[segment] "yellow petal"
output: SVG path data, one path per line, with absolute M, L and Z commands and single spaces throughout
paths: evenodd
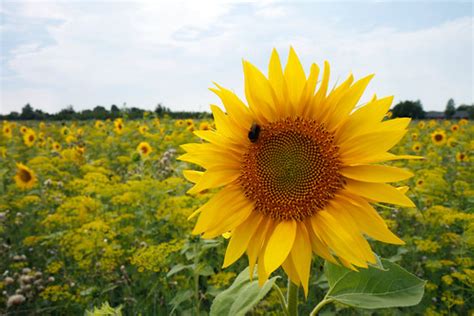
M 415 207 L 414 203 L 400 191 L 388 184 L 376 183 L 361 182 L 356 180 L 347 179 L 346 182 L 345 189 L 353 193 L 375 201 L 389 203 L 409 207 Z
M 295 238 L 294 244 L 291 251 L 291 256 L 292 260 L 295 264 L 295 267 L 302 285 L 305 293 L 306 298 L 308 294 L 308 285 L 310 273 L 311 264 L 312 256 L 312 252 L 311 243 L 309 239 L 308 233 L 304 224 L 302 223 L 298 223 L 297 232 Z
M 348 120 L 341 128 L 336 131 L 336 137 L 339 142 L 343 142 L 351 137 L 352 137 L 366 133 L 372 130 L 374 124 L 381 122 L 393 102 L 393 96 L 389 96 L 381 99 L 374 99 L 366 105 L 358 109 L 358 110 L 351 114 Z
M 327 211 L 318 211 L 311 219 L 313 230 L 321 240 L 322 240 L 336 253 L 338 257 L 341 257 L 360 267 L 367 267 L 367 263 L 365 262 L 364 257 L 357 249 L 354 245 L 355 242 L 350 234 L 346 230 L 342 228 L 339 222 Z
M 229 116 L 224 113 L 219 107 L 215 105 L 211 105 L 211 110 L 213 114 L 214 120 L 216 126 L 216 130 L 227 138 L 231 139 L 235 142 L 241 142 L 245 139 L 246 135 L 242 131 L 242 130 L 234 121 L 230 120 Z
M 220 187 L 221 186 L 226 185 L 236 180 L 240 175 L 240 169 L 220 168 L 211 168 L 204 172 L 203 176 L 200 179 L 191 189 L 186 192 L 189 194 L 195 194 L 207 189 Z
M 326 100 L 324 100 L 324 104 L 321 110 L 320 119 L 322 121 L 329 123 L 331 122 L 331 118 L 333 115 L 334 111 L 336 111 L 336 107 L 334 105 L 338 103 L 345 94 L 347 94 L 354 79 L 352 73 L 345 81 L 331 91 L 328 96 Z
M 341 227 L 340 229 L 345 230 L 351 237 L 353 241 L 352 243 L 352 247 L 356 248 L 363 257 L 366 262 L 375 263 L 376 261 L 374 254 L 370 246 L 365 238 L 361 234 L 361 232 L 352 218 L 345 209 L 339 204 L 337 199 L 333 199 L 326 209 L 333 217 L 337 219 L 338 223 Z
M 405 134 L 407 130 L 399 130 L 401 131 L 396 131 L 373 133 L 362 135 L 339 145 L 341 154 L 340 159 L 346 164 L 358 163 L 363 158 L 365 158 L 378 155 L 387 151 L 397 144 Z
M 275 105 L 277 103 L 277 99 L 272 87 L 265 76 L 254 66 L 250 62 L 243 61 L 245 81 L 245 93 L 250 109 L 258 119 L 258 123 L 266 123 L 273 120 L 276 116 Z
M 323 100 L 325 99 L 328 88 L 329 79 L 330 73 L 330 66 L 329 64 L 326 60 L 324 63 L 324 69 L 322 81 L 320 86 L 311 103 L 309 114 L 310 117 L 313 118 L 317 119 L 321 117 L 320 112 L 321 114 L 323 104 Z
M 184 170 L 183 172 L 183 176 L 189 181 L 193 183 L 197 183 L 200 179 L 204 173 L 204 172 L 193 170 Z
M 360 165 L 356 166 L 352 166 L 341 168 L 340 173 L 345 177 L 357 180 L 368 182 L 375 182 L 379 183 L 384 182 L 395 182 L 399 181 L 404 180 L 413 176 L 413 173 L 407 170 L 399 168 L 379 165 Z
M 330 116 L 327 123 L 328 127 L 331 131 L 342 124 L 348 119 L 351 112 L 357 104 L 365 91 L 367 86 L 373 77 L 375 75 L 369 75 L 355 82 L 341 98 L 334 107 L 334 112 Z
M 237 153 L 243 154 L 245 147 L 239 142 L 235 142 L 235 139 L 230 139 L 223 135 L 215 131 L 207 130 L 199 130 L 192 132 L 197 136 L 202 139 L 207 141 L 221 148 L 225 148 L 229 150 L 233 150 Z
M 346 200 L 339 200 L 341 205 L 353 219 L 356 223 L 359 229 L 374 239 L 393 244 L 404 244 L 404 242 L 391 232 L 388 228 L 385 222 L 380 217 L 376 211 L 367 203 L 366 207 L 359 206 L 352 203 Z
M 306 117 L 309 115 L 311 106 L 310 102 L 314 94 L 320 69 L 317 65 L 313 63 L 310 69 L 310 74 L 306 83 L 304 90 L 304 94 L 302 95 L 296 110 L 296 115 Z
M 222 87 L 216 83 L 213 83 L 219 88 L 217 89 L 211 88 L 210 90 L 217 94 L 221 100 L 225 108 L 231 119 L 238 124 L 241 128 L 246 129 L 252 124 L 253 119 L 250 112 L 248 107 L 244 104 L 236 94 L 229 90 Z
M 247 251 L 248 258 L 249 262 L 250 277 L 251 281 L 253 278 L 253 273 L 257 259 L 258 255 L 260 252 L 268 231 L 271 231 L 272 229 L 273 220 L 265 218 L 263 218 L 260 226 L 261 228 L 256 231 L 254 236 L 253 236 L 251 241 L 248 246 Z
M 387 161 L 406 159 L 423 159 L 425 158 L 421 156 L 407 155 L 396 155 L 386 152 L 385 153 L 381 153 L 376 155 L 370 156 L 365 157 L 360 159 L 357 163 L 363 164 L 370 163 L 375 163 Z
M 283 262 L 282 266 L 285 272 L 288 276 L 289 278 L 294 284 L 299 285 L 301 282 L 299 278 L 298 274 L 296 270 L 295 264 L 294 264 L 291 256 L 288 256 L 284 262 Z
M 313 252 L 317 254 L 319 256 L 332 263 L 337 264 L 339 264 L 331 253 L 328 246 L 316 235 L 311 224 L 311 220 L 307 220 L 305 224 L 307 229 L 310 240 L 312 247 Z
M 279 56 L 276 50 L 277 49 L 273 49 L 269 65 L 269 81 L 276 95 L 279 102 L 279 106 L 276 110 L 278 117 L 281 118 L 288 117 L 290 114 L 287 104 L 289 98 L 288 93 L 288 88 L 284 77 L 280 60 Z
M 292 220 L 282 221 L 276 225 L 275 229 L 271 235 L 269 239 L 268 244 L 265 250 L 264 257 L 264 261 L 265 269 L 269 275 L 280 266 L 289 254 L 294 243 L 295 238 L 296 234 L 297 226 L 296 222 Z
M 201 213 L 193 231 L 193 234 L 199 234 L 209 229 L 209 227 L 214 226 L 219 223 L 223 219 L 239 209 L 243 205 L 248 202 L 248 201 L 241 190 L 240 186 L 228 185 L 230 186 L 225 187 L 215 195 L 205 204 L 199 208 Z
M 240 225 L 251 215 L 254 210 L 254 205 L 248 201 L 246 201 L 241 204 L 237 204 L 230 207 L 231 211 L 222 212 L 228 215 L 227 216 L 221 217 L 219 221 L 214 221 L 213 225 L 211 224 L 206 231 L 202 234 L 202 238 L 207 239 L 214 238 L 228 231 L 233 231 L 236 227 Z
M 291 107 L 292 110 L 290 114 L 292 116 L 296 115 L 296 107 L 299 102 L 305 86 L 306 82 L 306 75 L 297 55 L 292 47 L 290 47 L 290 51 L 288 56 L 288 60 L 285 68 L 284 75 L 288 88 L 289 95 Z
M 258 212 L 253 212 L 245 222 L 238 226 L 236 228 L 233 232 L 227 248 L 224 260 L 223 267 L 224 268 L 230 265 L 240 258 L 247 248 L 250 241 L 254 235 L 262 220 L 262 216 L 257 213 Z

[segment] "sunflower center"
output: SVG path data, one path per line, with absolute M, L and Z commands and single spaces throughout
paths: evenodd
M 440 134 L 436 134 L 435 136 L 435 140 L 437 141 L 441 141 L 443 138 L 444 137 Z
M 255 202 L 255 210 L 274 219 L 283 220 L 291 219 L 301 221 L 323 208 L 339 189 L 343 188 L 343 178 L 339 173 L 340 163 L 338 156 L 338 149 L 334 144 L 334 135 L 328 131 L 323 125 L 314 121 L 300 118 L 292 119 L 288 118 L 262 126 L 256 140 L 250 144 L 242 162 L 241 169 L 240 183 L 244 190 L 246 197 Z
M 32 177 L 31 173 L 27 170 L 23 169 L 20 169 L 19 172 L 19 176 L 22 181 L 22 182 L 27 183 L 32 179 Z

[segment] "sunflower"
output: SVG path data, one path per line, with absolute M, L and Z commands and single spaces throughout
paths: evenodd
M 429 123 L 429 127 L 432 128 L 436 126 L 438 125 L 436 124 L 438 124 L 436 120 L 430 120 Z
M 457 132 L 459 129 L 459 125 L 455 124 L 453 124 L 450 129 L 451 129 L 452 132 Z
M 59 144 L 61 143 L 55 142 L 52 144 L 52 148 L 54 151 L 58 151 L 58 153 L 61 149 L 63 147 Z
M 33 129 L 28 129 L 23 135 L 23 139 L 24 143 L 27 147 L 31 147 L 33 146 L 35 142 L 37 137 L 36 138 L 36 134 Z
M 3 135 L 7 138 L 12 138 L 12 129 L 10 125 L 9 124 L 5 124 L 3 127 Z
M 199 126 L 199 129 L 202 130 L 210 130 L 210 126 L 208 122 L 201 122 Z
M 60 132 L 62 136 L 67 137 L 65 136 L 69 135 L 70 131 L 68 127 L 65 126 L 61 128 Z
M 148 127 L 145 125 L 141 125 L 138 129 L 140 133 L 141 134 L 143 135 L 147 133 L 148 131 Z
M 420 143 L 416 143 L 412 146 L 412 150 L 416 152 L 419 152 L 421 149 L 421 145 Z
M 39 128 L 43 130 L 44 129 L 46 129 L 46 124 L 44 122 L 40 122 L 39 124 Z
M 423 129 L 424 129 L 426 124 L 425 123 L 424 121 L 420 121 L 418 124 L 418 128 Z
M 457 138 L 451 137 L 447 139 L 447 145 L 450 147 L 456 147 L 458 144 L 457 140 L 455 139 Z
M 418 133 L 412 133 L 411 137 L 412 135 L 412 140 L 417 140 L 418 138 Z
M 467 125 L 469 121 L 468 120 L 463 118 L 464 119 L 460 119 L 458 123 L 459 123 L 460 127 L 461 126 Z
M 20 163 L 16 163 L 17 168 L 17 172 L 14 178 L 15 181 L 17 186 L 22 189 L 28 189 L 33 187 L 37 181 L 35 173 L 30 169 L 26 166 Z
M 462 152 L 457 152 L 456 155 L 456 160 L 459 162 L 465 162 L 469 161 L 469 156 Z
M 177 127 L 181 127 L 185 125 L 185 121 L 180 119 L 178 120 L 176 120 L 174 125 Z
M 105 125 L 103 121 L 97 120 L 95 123 L 95 128 L 98 129 L 102 129 Z
M 446 135 L 444 131 L 442 130 L 437 130 L 431 134 L 431 138 L 433 143 L 438 146 L 444 145 L 446 141 Z
M 148 142 L 141 142 L 137 147 L 137 151 L 141 156 L 146 157 L 152 152 L 152 148 L 149 144 Z
M 20 129 L 20 133 L 23 134 L 27 132 L 28 130 L 29 129 L 25 126 L 21 126 Z
M 123 122 L 121 118 L 119 118 L 114 121 L 114 125 L 116 133 L 121 134 L 123 131 Z
M 351 269 L 365 268 L 376 259 L 363 234 L 388 243 L 399 244 L 405 243 L 388 229 L 387 225 L 370 203 L 381 202 L 410 207 L 415 207 L 403 190 L 386 183 L 399 181 L 411 177 L 412 173 L 398 168 L 373 164 L 389 160 L 415 158 L 411 156 L 397 156 L 388 152 L 404 135 L 411 119 L 403 118 L 383 121 L 394 97 L 374 98 L 364 106 L 354 110 L 373 74 L 355 82 L 352 75 L 339 86 L 328 92 L 330 65 L 325 63 L 322 79 L 318 81 L 319 67 L 314 63 L 307 78 L 294 50 L 290 49 L 287 65 L 283 71 L 277 51 L 273 51 L 270 62 L 268 79 L 253 65 L 244 60 L 245 90 L 248 107 L 233 92 L 218 85 L 212 89 L 222 100 L 227 113 L 217 106 L 211 104 L 216 130 L 193 132 L 208 143 L 181 145 L 186 152 L 179 159 L 202 166 L 206 171 L 185 170 L 184 176 L 195 184 L 187 193 L 195 194 L 210 188 L 223 187 L 209 201 L 193 213 L 191 217 L 200 214 L 193 232 L 205 238 L 213 238 L 227 232 L 232 232 L 222 266 L 229 266 L 247 252 L 251 272 L 257 264 L 259 283 L 263 284 L 280 265 L 295 285 L 301 284 L 307 294 L 312 256 L 313 252 L 331 262 L 339 262 Z M 319 81 L 319 90 L 314 91 Z

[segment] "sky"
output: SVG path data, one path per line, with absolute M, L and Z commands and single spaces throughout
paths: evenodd
M 154 109 L 158 103 L 175 110 L 207 111 L 210 104 L 220 104 L 219 100 L 208 88 L 216 82 L 244 97 L 242 59 L 250 61 L 266 73 L 272 48 L 276 48 L 285 63 L 290 45 L 294 48 L 307 72 L 313 61 L 320 65 L 326 60 L 331 64 L 332 86 L 342 81 L 351 73 L 357 78 L 376 73 L 361 101 L 368 101 L 375 92 L 379 96 L 395 95 L 395 103 L 404 100 L 421 100 L 425 110 L 444 110 L 449 97 L 458 104 L 473 104 L 473 2 L 394 1 L 334 2 L 281 1 L 238 2 L 234 1 L 64 1 L 16 1 L 0 0 L 0 113 L 19 111 L 27 103 L 51 114 L 73 104 L 75 110 L 90 109 L 98 105 L 109 107 L 113 105 Z

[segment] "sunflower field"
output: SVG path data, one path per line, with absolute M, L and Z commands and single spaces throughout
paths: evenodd
M 207 240 L 191 234 L 196 219 L 188 217 L 215 193 L 211 189 L 195 195 L 185 193 L 193 186 L 183 177 L 183 170 L 190 168 L 190 164 L 177 159 L 186 152 L 180 145 L 200 141 L 194 131 L 214 129 L 212 120 L 176 120 L 147 113 L 142 120 L 121 119 L 91 122 L 2 122 L 0 140 L 0 315 L 208 315 L 215 298 L 228 290 L 248 264 L 244 257 L 228 268 L 222 269 L 228 235 Z M 470 157 L 474 148 L 474 125 L 465 119 L 458 121 L 414 121 L 402 141 L 393 149 L 392 153 L 424 156 L 421 160 L 391 161 L 389 165 L 408 168 L 416 175 L 401 184 L 411 187 L 407 194 L 417 207 L 394 207 L 377 204 L 376 208 L 393 232 L 407 244 L 400 247 L 371 241 L 372 249 L 389 263 L 396 263 L 427 282 L 422 300 L 417 306 L 366 311 L 366 315 L 468 315 L 474 312 L 473 294 L 474 276 L 474 173 Z M 240 315 L 280 315 L 280 297 L 285 294 L 271 284 L 253 297 L 247 297 L 247 309 Z M 321 298 L 329 283 L 322 272 L 323 262 L 313 261 L 307 298 L 301 291 L 299 311 L 305 316 Z M 360 315 L 359 311 L 339 303 L 325 307 L 324 315 Z M 284 288 L 285 274 L 279 269 L 269 281 Z

